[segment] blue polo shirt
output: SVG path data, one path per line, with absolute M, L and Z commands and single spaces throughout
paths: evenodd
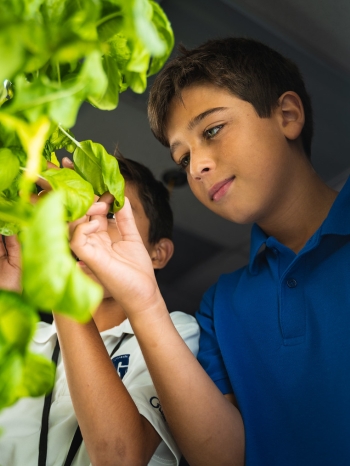
M 256 224 L 252 229 L 250 262 L 247 266 L 231 274 L 221 276 L 218 282 L 206 292 L 196 316 L 201 327 L 200 350 L 197 358 L 223 394 L 234 392 L 246 427 L 246 466 L 350 466 L 350 178 L 335 201 L 326 219 L 300 252 L 296 254 L 272 237 L 267 237 Z

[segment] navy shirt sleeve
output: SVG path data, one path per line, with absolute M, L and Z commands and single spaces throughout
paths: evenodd
M 216 285 L 214 285 L 204 294 L 199 311 L 195 314 L 200 327 L 200 334 L 198 360 L 204 369 L 219 389 L 224 394 L 233 393 L 233 392 L 220 350 L 216 335 L 214 317 L 214 302 L 216 289 Z

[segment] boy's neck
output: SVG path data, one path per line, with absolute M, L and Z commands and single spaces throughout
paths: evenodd
M 276 211 L 274 218 L 270 218 L 266 221 L 257 222 L 268 236 L 274 236 L 278 241 L 291 249 L 297 254 L 321 225 L 326 218 L 333 204 L 338 192 L 332 189 L 324 183 L 310 166 L 310 169 L 301 172 L 289 191 L 291 195 L 287 195 L 282 209 Z
M 99 331 L 100 332 L 104 331 L 119 325 L 125 320 L 126 320 L 126 316 L 122 308 L 114 299 L 110 297 L 111 298 L 104 298 L 101 303 L 97 310 L 93 315 L 94 321 Z

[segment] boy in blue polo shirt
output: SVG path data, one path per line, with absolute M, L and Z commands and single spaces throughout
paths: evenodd
M 350 374 L 349 365 L 350 343 L 350 288 L 348 276 L 350 271 L 350 219 L 347 214 L 350 201 L 350 182 L 346 184 L 340 194 L 328 187 L 314 171 L 310 162 L 312 131 L 312 108 L 300 72 L 294 64 L 269 47 L 252 40 L 232 38 L 212 41 L 192 50 L 182 49 L 180 56 L 169 62 L 156 78 L 149 100 L 149 117 L 152 130 L 158 140 L 168 147 L 175 162 L 186 170 L 190 187 L 197 198 L 212 211 L 229 220 L 239 223 L 253 223 L 250 260 L 247 266 L 220 279 L 204 296 L 197 317 L 201 327 L 199 359 L 201 367 L 177 336 L 151 272 L 149 260 L 138 238 L 128 205 L 115 216 L 123 239 L 116 245 L 104 243 L 98 214 L 94 222 L 77 227 L 72 246 L 123 304 L 139 342 L 159 396 L 165 416 L 181 449 L 191 466 L 197 465 L 308 466 L 350 465 Z M 109 270 L 99 267 L 99 254 L 110 254 Z M 126 301 L 131 292 L 138 297 L 132 304 Z M 142 264 L 143 274 L 137 272 L 135 263 Z

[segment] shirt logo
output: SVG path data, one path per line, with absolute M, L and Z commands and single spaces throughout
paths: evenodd
M 125 354 L 123 355 L 119 355 L 113 358 L 112 357 L 112 362 L 115 367 L 120 378 L 122 380 L 125 375 L 128 371 L 130 354 Z
M 159 401 L 159 398 L 155 396 L 152 396 L 149 401 L 152 407 L 158 410 L 165 421 L 166 421 L 161 405 Z

